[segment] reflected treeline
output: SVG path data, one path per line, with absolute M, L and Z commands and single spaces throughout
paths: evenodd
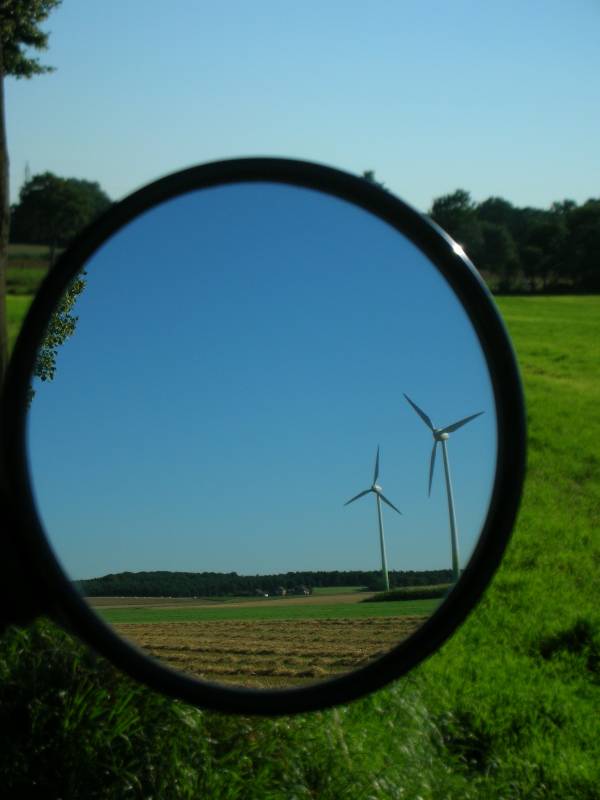
M 548 211 L 530 207 L 519 208 L 500 197 L 491 197 L 480 203 L 473 202 L 468 191 L 460 189 L 452 193 L 435 199 L 428 214 L 463 247 L 494 292 L 544 292 L 567 293 L 600 291 L 600 199 L 590 199 L 581 205 L 569 200 L 554 202 Z
M 283 589 L 286 593 L 301 595 L 321 587 L 363 587 L 367 590 L 376 591 L 383 589 L 381 571 L 311 571 L 291 572 L 268 575 L 239 575 L 235 572 L 229 573 L 204 572 L 200 573 L 157 571 L 145 572 L 124 572 L 75 582 L 85 596 L 152 597 L 251 596 L 261 594 L 281 594 Z M 390 587 L 428 586 L 451 582 L 452 570 L 393 571 L 389 572 Z

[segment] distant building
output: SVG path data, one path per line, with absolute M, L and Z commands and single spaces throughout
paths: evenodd
M 294 587 L 291 591 L 292 594 L 297 595 L 309 596 L 312 592 L 312 588 L 308 587 L 304 585 L 299 585 Z

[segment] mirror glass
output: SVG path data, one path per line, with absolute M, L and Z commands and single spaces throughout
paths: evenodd
M 486 516 L 496 470 L 496 416 L 488 367 L 470 321 L 438 270 L 409 240 L 372 214 L 328 194 L 288 185 L 261 182 L 228 185 L 184 194 L 141 215 L 106 242 L 86 264 L 69 307 L 58 308 L 54 324 L 66 325 L 69 336 L 56 348 L 53 380 L 33 379 L 27 447 L 38 512 L 59 562 L 96 612 L 121 635 L 164 664 L 206 680 L 252 687 L 281 688 L 314 682 L 362 667 L 411 635 L 441 603 L 471 556 Z M 40 363 L 52 355 L 52 329 L 40 351 Z

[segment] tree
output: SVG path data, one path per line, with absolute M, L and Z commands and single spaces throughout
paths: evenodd
M 50 248 L 50 259 L 53 264 L 57 247 L 65 247 L 77 233 L 110 205 L 110 200 L 97 183 L 73 178 L 61 178 L 49 172 L 32 177 L 22 188 L 20 192 L 19 203 L 12 207 L 11 222 L 11 241 L 30 244 L 47 244 Z
M 575 286 L 578 290 L 600 292 L 600 199 L 589 199 L 582 205 L 569 211 L 567 219 L 567 243 L 565 248 L 568 263 L 571 269 Z
M 361 176 L 367 181 L 380 187 L 384 189 L 386 188 L 384 183 L 378 180 L 375 176 L 375 170 L 365 170 Z
M 40 30 L 40 25 L 54 9 L 60 5 L 61 0 L 0 0 L 0 383 L 4 376 L 8 358 L 6 304 L 6 277 L 7 249 L 9 237 L 9 196 L 8 173 L 9 161 L 7 153 L 3 87 L 5 76 L 25 78 L 51 71 L 51 67 L 41 64 L 37 58 L 29 56 L 26 49 L 43 50 L 47 48 L 48 34 Z
M 527 230 L 523 251 L 527 253 L 524 266 L 533 287 L 536 278 L 540 281 L 542 290 L 546 290 L 564 274 L 566 231 L 564 221 L 557 215 L 547 211 L 540 221 L 533 222 Z
M 55 374 L 57 349 L 74 333 L 78 319 L 71 312 L 78 297 L 85 287 L 85 272 L 81 272 L 72 282 L 62 297 L 60 302 L 53 312 L 43 339 L 37 354 L 33 372 L 33 376 L 39 378 L 43 381 L 52 380 Z M 28 401 L 31 403 L 36 391 L 30 385 L 28 393 Z
M 561 201 L 557 201 L 553 202 L 550 209 L 552 213 L 553 213 L 565 216 L 578 207 L 575 201 L 568 199 Z
M 514 236 L 515 224 L 519 211 L 511 203 L 500 197 L 492 196 L 476 206 L 476 213 L 478 220 L 482 223 L 489 223 L 503 226 Z
M 470 193 L 462 189 L 458 189 L 454 192 L 435 199 L 430 210 L 429 214 L 437 224 L 462 246 L 472 260 L 477 264 L 482 248 L 482 232 L 476 213 L 476 205 L 471 201 Z
M 516 247 L 512 235 L 506 225 L 493 222 L 483 222 L 481 226 L 482 236 L 482 252 L 479 266 L 483 271 L 487 270 L 495 276 L 499 277 L 499 288 L 504 291 L 510 289 L 513 278 L 518 269 L 519 264 Z

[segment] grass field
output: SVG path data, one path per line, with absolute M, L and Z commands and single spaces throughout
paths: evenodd
M 523 504 L 509 550 L 483 601 L 453 638 L 441 650 L 404 679 L 364 700 L 327 712 L 277 720 L 230 718 L 168 701 L 131 683 L 61 632 L 43 623 L 2 639 L 0 701 L 7 731 L 0 754 L 0 779 L 7 795 L 17 796 L 35 773 L 39 786 L 54 786 L 54 796 L 91 796 L 90 786 L 103 786 L 102 796 L 211 797 L 220 800 L 309 800 L 389 800 L 393 798 L 436 800 L 596 800 L 600 797 L 600 541 L 600 297 L 510 297 L 497 300 L 515 344 L 523 371 L 528 406 L 529 464 Z
M 354 600 L 352 595 L 331 595 L 325 597 L 331 602 L 314 602 L 317 598 L 264 601 L 258 600 L 221 603 L 217 602 L 171 606 L 161 603 L 156 607 L 149 597 L 148 602 L 137 605 L 119 605 L 117 598 L 104 598 L 102 605 L 97 605 L 91 597 L 90 602 L 105 620 L 111 623 L 145 623 L 192 622 L 216 620 L 252 620 L 357 619 L 422 615 L 429 615 L 439 603 L 437 599 L 396 601 L 376 604 L 364 604 Z

